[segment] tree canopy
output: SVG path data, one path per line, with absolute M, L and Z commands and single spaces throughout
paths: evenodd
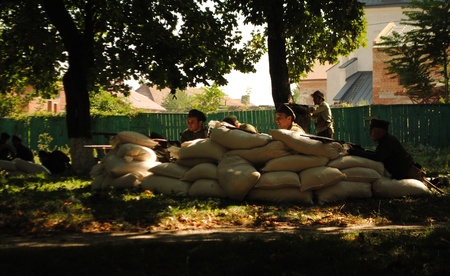
M 382 37 L 384 41 L 380 44 L 388 47 L 384 50 L 393 58 L 386 63 L 388 63 L 387 70 L 395 77 L 399 76 L 410 97 L 414 97 L 420 99 L 425 103 L 429 103 L 433 97 L 449 103 L 449 73 L 448 69 L 449 65 L 450 41 L 450 1 L 428 0 L 423 1 L 413 1 L 404 12 L 407 18 L 401 20 L 401 24 L 412 27 L 411 31 L 405 33 L 393 32 L 391 36 Z

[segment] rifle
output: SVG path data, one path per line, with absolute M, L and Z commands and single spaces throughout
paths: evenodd
M 334 140 L 336 139 L 320 136 L 305 133 L 303 134 L 302 132 L 301 136 L 310 138 L 311 139 L 320 141 L 323 143 L 327 143 L 336 142 L 341 144 L 342 145 L 348 145 L 354 148 L 362 150 L 365 150 L 362 146 L 358 144 L 354 144 L 354 143 L 341 140 Z
M 423 181 L 424 183 L 430 190 L 433 189 L 440 193 L 440 194 L 444 194 L 444 191 L 429 181 L 424 177 L 423 176 Z

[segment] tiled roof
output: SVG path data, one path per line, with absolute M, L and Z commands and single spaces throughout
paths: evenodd
M 375 6 L 402 6 L 407 5 L 411 3 L 411 1 L 407 0 L 359 0 L 359 2 L 364 3 L 366 7 Z
M 344 102 L 349 103 L 356 104 L 365 102 L 372 105 L 372 71 L 361 71 L 352 75 L 347 79 L 346 83 L 339 92 L 332 100 L 342 103 Z
M 167 88 L 160 90 L 157 89 L 156 86 L 152 87 L 149 87 L 145 85 L 143 85 L 137 89 L 135 91 L 146 96 L 155 102 L 160 105 L 164 102 L 165 98 L 169 95 L 170 91 L 171 90 Z M 227 96 L 223 99 L 225 100 L 225 105 L 228 106 L 244 106 L 240 99 L 233 99 Z M 191 87 L 187 88 L 186 93 L 190 96 L 192 96 L 199 93 L 203 93 L 203 90 L 200 88 Z M 254 106 L 256 105 L 250 103 L 246 106 Z
M 150 99 L 146 96 L 134 91 L 130 91 L 130 96 L 128 97 L 134 107 L 140 109 L 144 110 L 159 111 L 166 111 L 166 109 Z

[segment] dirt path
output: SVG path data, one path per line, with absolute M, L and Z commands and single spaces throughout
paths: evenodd
M 205 241 L 219 241 L 241 237 L 251 237 L 261 239 L 273 239 L 281 235 L 331 234 L 341 234 L 355 232 L 386 231 L 408 231 L 421 230 L 429 228 L 445 228 L 450 229 L 450 223 L 442 223 L 427 226 L 421 225 L 398 225 L 376 226 L 371 224 L 342 227 L 323 227 L 319 226 L 303 227 L 292 227 L 268 228 L 264 229 L 258 228 L 246 228 L 242 227 L 205 229 L 199 229 L 179 230 L 175 231 L 169 230 L 159 230 L 150 232 L 138 233 L 90 233 L 44 236 L 32 237 L 34 236 L 19 237 L 4 235 L 0 235 L 0 249 L 27 247 L 77 247 L 116 243 L 117 244 L 141 242 L 182 242 Z

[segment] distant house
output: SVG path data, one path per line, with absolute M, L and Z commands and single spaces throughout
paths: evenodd
M 142 85 L 135 91 L 147 97 L 156 103 L 161 105 L 170 93 L 170 88 L 165 88 L 160 90 L 155 87 L 157 86 L 150 87 L 146 85 Z M 244 96 L 240 99 L 233 99 L 227 96 L 225 96 L 222 106 L 228 110 L 232 110 L 253 109 L 258 108 L 257 106 L 251 103 L 248 96 Z M 200 94 L 204 93 L 203 89 L 194 87 L 190 87 L 186 89 L 187 96 L 192 96 L 196 94 Z
M 29 113 L 43 112 L 43 111 L 55 113 L 65 112 L 66 103 L 66 99 L 64 91 L 61 86 L 61 91 L 52 99 L 44 99 L 40 97 L 33 99 L 24 110 L 24 112 Z M 134 108 L 148 112 L 165 112 L 166 109 L 152 100 L 145 96 L 135 91 L 130 91 L 128 98 Z
M 400 20 L 404 17 L 402 7 L 408 5 L 412 1 L 400 0 L 358 0 L 365 4 L 365 15 L 368 27 L 366 36 L 367 40 L 367 47 L 362 47 L 353 52 L 347 57 L 339 57 L 339 62 L 336 64 L 330 64 L 314 66 L 313 72 L 299 82 L 299 87 L 301 95 L 299 102 L 305 104 L 311 104 L 312 100 L 308 96 L 315 90 L 320 89 L 325 93 L 327 101 L 331 104 L 339 104 L 344 102 L 355 104 L 409 104 L 413 101 L 408 97 L 397 79 L 387 75 L 386 67 L 387 67 L 386 61 L 390 59 L 376 44 L 376 42 L 381 36 L 385 36 L 394 30 L 400 30 L 406 27 L 399 25 Z

